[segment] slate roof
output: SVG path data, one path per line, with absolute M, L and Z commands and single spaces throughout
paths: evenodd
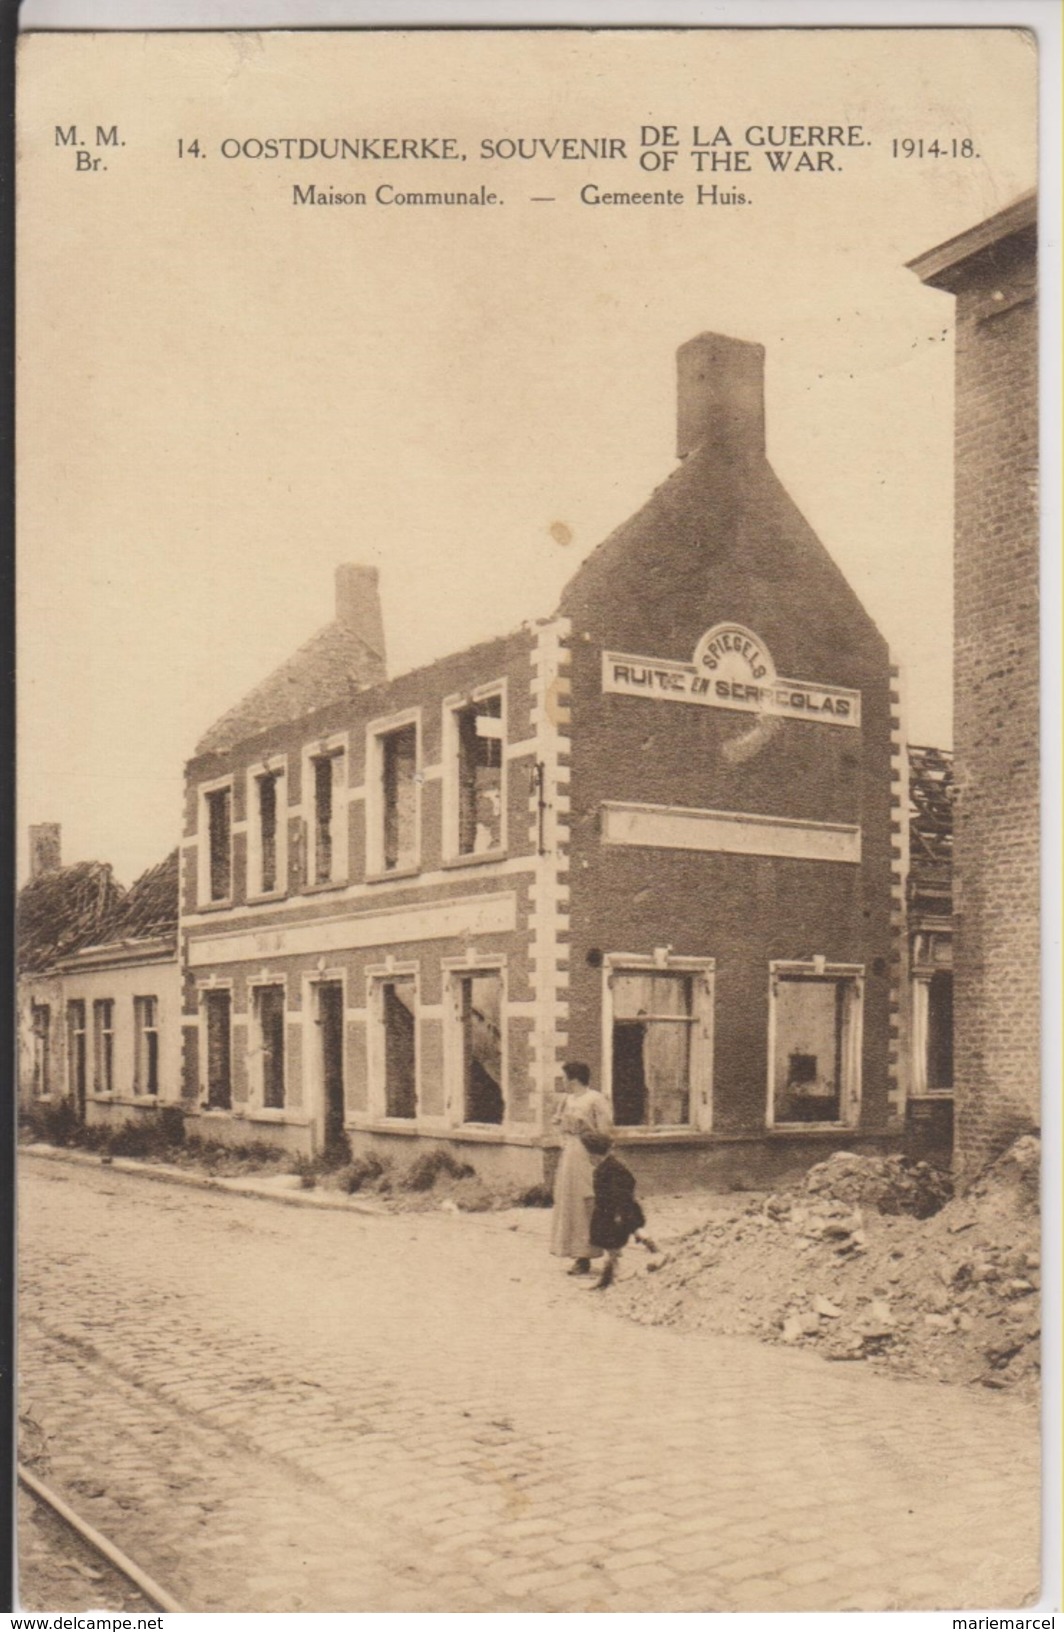
M 22 974 L 42 972 L 83 946 L 99 941 L 102 929 L 122 899 L 123 889 L 114 879 L 110 864 L 85 862 L 45 871 L 25 884 L 19 894 L 17 914 L 18 967 Z
M 298 719 L 330 704 L 347 702 L 366 688 L 386 679 L 384 660 L 358 635 L 337 620 L 323 627 L 238 703 L 219 718 L 198 742 L 194 756 L 226 752 L 237 744 L 260 733 Z

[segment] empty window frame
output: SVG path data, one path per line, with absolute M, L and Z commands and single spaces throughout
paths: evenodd
M 230 1110 L 232 1102 L 232 1013 L 231 994 L 228 989 L 207 990 L 202 993 L 202 1018 L 205 1029 L 206 1095 L 207 1109 Z
M 413 976 L 380 977 L 374 982 L 373 1011 L 377 1030 L 375 1054 L 375 1096 L 386 1117 L 411 1120 L 417 1117 L 417 1063 L 416 984 Z
M 261 1107 L 267 1110 L 282 1110 L 285 1105 L 285 990 L 281 984 L 257 986 L 253 990 L 253 1013 L 255 1032 L 253 1052 L 258 1063 L 257 1076 L 258 1096 Z
M 467 1123 L 502 1125 L 505 1118 L 505 1099 L 503 1082 L 502 976 L 498 970 L 486 971 L 453 972 L 451 978 L 456 1041 L 455 1057 L 458 1069 L 461 1120 Z
M 35 1003 L 31 1005 L 32 1060 L 32 1092 L 35 1098 L 48 1098 L 51 1093 L 51 1009 L 49 1005 Z
M 819 970 L 784 966 L 772 971 L 770 1002 L 770 1124 L 854 1124 L 859 1111 L 862 983 L 859 971 L 829 966 Z
M 308 755 L 305 764 L 306 793 L 304 797 L 308 808 L 308 857 L 307 880 L 312 885 L 325 885 L 346 881 L 347 859 L 345 839 L 347 808 L 344 793 L 344 746 L 328 742 Z
M 618 1126 L 653 1128 L 708 1126 L 710 1112 L 712 976 L 710 964 L 668 969 L 648 964 L 634 966 L 620 962 L 610 965 L 607 973 L 610 1083 L 614 1120 Z
M 114 1002 L 110 999 L 98 999 L 93 1002 L 93 1090 L 96 1095 L 112 1095 L 114 1088 Z
M 412 722 L 377 736 L 380 784 L 380 817 L 378 865 L 373 871 L 399 871 L 416 868 L 418 860 L 418 748 L 416 723 Z
M 249 894 L 254 895 L 269 895 L 283 892 L 286 886 L 287 856 L 287 808 L 284 760 L 266 762 L 263 768 L 249 773 L 249 806 L 251 814 L 249 841 Z
M 952 1093 L 953 1085 L 953 978 L 951 970 L 935 971 L 928 982 L 927 1073 L 927 1087 L 930 1092 Z
M 159 1050 L 158 1001 L 155 996 L 135 996 L 133 1000 L 134 1018 L 134 1095 L 143 1097 L 157 1096 L 159 1092 Z
M 230 900 L 232 890 L 232 787 L 227 785 L 205 790 L 202 797 L 201 812 L 200 843 L 205 847 L 201 864 L 201 900 L 210 903 Z
M 86 1008 L 84 1000 L 71 1000 L 67 1002 L 68 1074 L 68 1090 L 78 1109 L 83 1111 L 86 1094 L 87 1060 L 86 1029 Z
M 451 708 L 452 733 L 452 851 L 459 856 L 489 854 L 503 849 L 505 829 L 504 739 L 505 733 L 502 691 L 497 690 Z

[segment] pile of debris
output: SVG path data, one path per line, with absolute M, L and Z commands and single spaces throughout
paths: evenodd
M 1018 1141 L 970 1186 L 951 1200 L 949 1177 L 921 1162 L 840 1153 L 813 1168 L 797 1189 L 715 1208 L 712 1217 L 669 1244 L 666 1253 L 642 1265 L 630 1251 L 630 1277 L 618 1285 L 615 1302 L 639 1322 L 730 1334 L 752 1333 L 762 1340 L 813 1349 L 832 1361 L 864 1361 L 904 1374 L 1032 1392 L 1038 1385 L 1040 1276 L 1038 1196 L 1039 1140 L 1028 1135 Z

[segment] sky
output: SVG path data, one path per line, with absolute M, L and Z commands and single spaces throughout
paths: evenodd
M 389 665 L 394 674 L 551 611 L 581 559 L 675 469 L 675 348 L 705 329 L 765 344 L 768 453 L 779 475 L 878 623 L 903 668 L 911 740 L 950 743 L 953 301 L 921 284 L 904 263 L 1005 205 L 1035 182 L 1035 51 L 1019 29 L 606 33 L 31 36 L 20 44 L 19 625 L 20 866 L 29 822 L 60 821 L 65 860 L 108 859 L 126 884 L 178 842 L 182 765 L 209 724 L 332 615 L 333 568 L 349 559 L 379 566 Z M 271 138 L 331 139 L 450 138 L 465 161 L 332 161 L 223 156 Z M 861 146 L 834 149 L 831 169 L 796 169 L 805 148 L 787 138 L 788 170 L 771 170 L 759 131 L 859 125 Z M 483 159 L 482 141 L 620 140 L 623 158 Z M 400 191 L 486 188 L 502 202 L 474 210 L 376 204 L 379 185 Z M 584 204 L 579 191 L 590 183 L 602 192 L 673 188 L 686 202 L 666 208 Z M 696 173 L 694 127 L 703 143 L 722 128 L 750 171 Z M 366 207 L 293 205 L 293 185 L 366 192 Z M 640 136 L 669 124 L 678 132 L 671 169 L 652 171 L 665 148 Z M 696 205 L 698 184 L 752 199 L 749 204 Z M 85 155 L 56 136 L 74 124 Z

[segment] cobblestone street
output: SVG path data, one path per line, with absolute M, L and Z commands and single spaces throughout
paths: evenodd
M 42 1432 L 33 1436 L 39 1474 L 189 1608 L 200 1610 L 661 1610 L 1017 1607 L 1037 1593 L 1038 1426 L 1030 1408 L 981 1392 L 902 1382 L 744 1340 L 688 1336 L 624 1323 L 545 1252 L 547 1213 L 514 1231 L 505 1215 L 345 1215 L 178 1187 L 108 1170 L 26 1158 L 20 1166 L 20 1405 Z M 84 1580 L 83 1608 L 94 1605 L 92 1580 Z

